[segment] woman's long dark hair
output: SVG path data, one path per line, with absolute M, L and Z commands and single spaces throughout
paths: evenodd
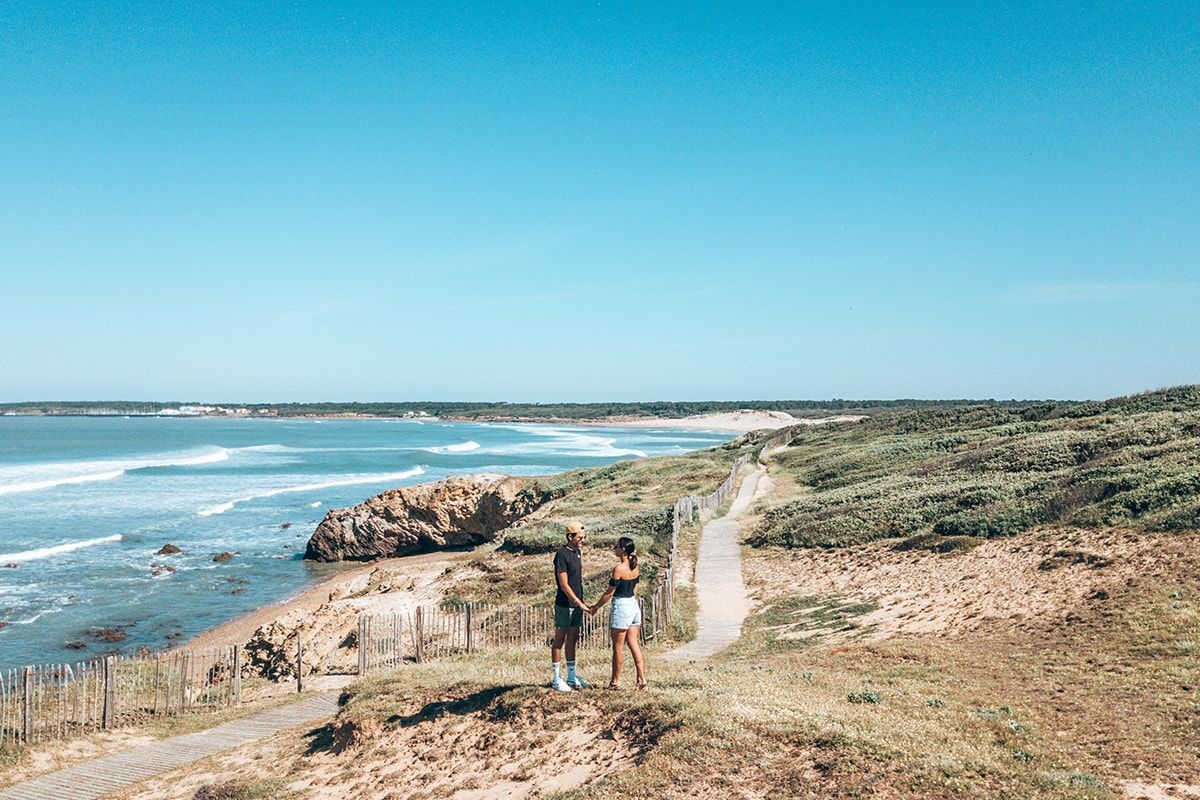
M 629 559 L 629 565 L 631 570 L 637 569 L 638 559 L 636 552 L 636 546 L 634 540 L 628 537 L 620 537 L 617 544 L 624 550 Z

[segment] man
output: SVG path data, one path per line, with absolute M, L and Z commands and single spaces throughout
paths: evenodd
M 583 589 L 581 549 L 586 537 L 584 526 L 575 520 L 566 525 L 566 544 L 557 551 L 554 560 L 554 571 L 557 590 L 555 604 L 555 629 L 551 650 L 553 673 L 552 688 L 558 691 L 567 692 L 577 689 L 590 688 L 591 684 L 576 674 L 576 648 L 584 613 L 592 613 L 582 599 Z M 565 649 L 567 673 L 564 679 L 561 669 L 561 660 Z

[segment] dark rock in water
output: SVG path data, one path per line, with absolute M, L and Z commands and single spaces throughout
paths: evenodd
M 170 641 L 183 637 L 184 632 L 181 630 L 168 633 L 165 638 Z
M 119 627 L 108 627 L 106 628 L 97 628 L 89 629 L 85 632 L 87 636 L 95 641 L 109 643 L 117 643 L 123 641 L 127 638 L 127 633 Z
M 244 594 L 247 590 L 244 588 L 236 588 L 231 591 L 231 595 L 237 595 Z
M 64 647 L 69 649 L 76 650 L 86 649 L 87 646 L 85 642 L 78 640 L 72 640 L 64 643 Z
M 9 623 L 5 621 L 0 621 L 0 630 L 9 626 Z
M 165 574 L 173 573 L 177 571 L 175 567 L 165 564 L 151 563 L 151 572 L 153 578 Z
M 213 557 L 212 560 L 213 562 L 222 563 L 227 562 L 233 558 L 234 554 L 226 551 L 219 554 Z
M 292 523 L 290 522 L 286 522 L 281 524 L 281 529 L 286 530 L 291 528 L 292 527 Z
M 169 543 L 162 546 L 154 555 L 166 555 L 177 554 L 182 552 L 181 548 Z
M 398 556 L 450 547 L 476 545 L 494 540 L 499 533 L 555 496 L 550 492 L 533 489 L 526 480 L 494 475 L 452 477 L 442 481 L 390 490 L 351 508 L 330 510 L 307 543 L 305 559 L 322 561 L 361 560 Z
M 3 565 L 4 568 L 14 569 L 19 568 L 19 563 L 14 562 L 10 562 Z

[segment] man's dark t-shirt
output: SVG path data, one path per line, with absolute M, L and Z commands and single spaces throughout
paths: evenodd
M 580 553 L 564 545 L 557 552 L 554 559 L 554 578 L 557 591 L 555 605 L 560 607 L 571 608 L 575 607 L 559 585 L 557 576 L 561 572 L 566 572 L 568 584 L 578 598 L 583 600 L 582 566 Z

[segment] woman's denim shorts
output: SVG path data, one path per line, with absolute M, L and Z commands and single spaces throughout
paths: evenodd
M 612 602 L 610 628 L 617 630 L 625 630 L 633 626 L 642 624 L 642 617 L 640 607 L 636 597 L 614 598 Z

